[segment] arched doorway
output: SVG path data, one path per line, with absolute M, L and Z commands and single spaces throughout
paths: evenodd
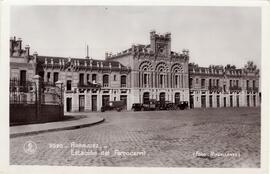
M 175 93 L 175 104 L 179 104 L 180 102 L 180 93 Z
M 143 92 L 143 104 L 145 104 L 149 103 L 149 92 L 145 92 L 144 94 Z
M 161 92 L 159 96 L 159 100 L 161 104 L 165 104 L 165 92 Z

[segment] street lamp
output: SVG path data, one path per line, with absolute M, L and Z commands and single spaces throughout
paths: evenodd
M 62 88 L 63 84 L 63 81 L 62 83 L 59 79 L 55 84 L 56 84 L 56 86 L 60 88 L 61 98 L 61 102 L 60 103 L 62 106 L 63 102 L 63 93 L 62 95 L 63 91 Z

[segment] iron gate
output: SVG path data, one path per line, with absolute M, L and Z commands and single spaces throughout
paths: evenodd
M 37 91 L 36 84 L 35 82 L 27 81 L 23 81 L 15 79 L 11 79 L 13 80 L 10 80 L 10 91 L 9 96 L 10 104 L 35 104 L 37 101 Z

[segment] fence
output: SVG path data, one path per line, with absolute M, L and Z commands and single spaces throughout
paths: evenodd
M 63 117 L 63 92 L 62 85 L 58 86 L 53 83 L 46 83 L 41 80 L 39 76 L 35 76 L 32 81 L 23 81 L 16 79 L 10 80 L 10 89 L 9 93 L 10 99 L 10 125 L 19 124 L 24 124 L 41 122 L 45 122 L 61 120 Z
M 48 82 L 41 82 L 41 102 L 42 104 L 46 104 L 61 105 L 62 103 L 62 91 L 60 90 L 63 90 L 61 86 L 60 87 L 55 84 L 56 83 Z
M 10 79 L 10 94 L 9 92 L 10 98 L 10 104 L 35 104 L 37 101 L 37 92 L 36 85 L 34 82 L 26 81 L 21 81 L 16 79 L 12 79 L 11 81 Z

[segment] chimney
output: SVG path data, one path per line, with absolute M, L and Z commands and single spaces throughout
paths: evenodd
M 35 59 L 38 55 L 39 54 L 35 51 L 33 54 L 33 55 Z
M 135 52 L 135 44 L 132 44 L 132 52 Z
M 156 31 L 155 30 L 151 30 L 150 33 L 150 37 L 154 37 L 156 33 Z
M 38 52 L 37 54 L 36 50 L 33 54 L 34 59 L 33 59 L 36 64 L 37 62 Z
M 22 48 L 22 39 L 20 38 L 18 38 L 17 42 L 19 50 L 23 49 Z
M 108 52 L 105 52 L 105 60 L 107 60 L 109 56 Z
M 182 51 L 183 55 L 185 55 L 189 56 L 189 50 L 187 49 L 183 49 Z
M 28 57 L 30 54 L 30 46 L 28 45 L 25 46 L 25 52 L 26 50 L 25 55 L 26 56 Z
M 169 39 L 171 39 L 171 34 L 172 33 L 168 32 L 166 34 L 165 32 L 165 37 Z
M 10 55 L 11 57 L 14 50 L 14 44 L 13 44 L 16 38 L 14 37 L 10 37 Z

